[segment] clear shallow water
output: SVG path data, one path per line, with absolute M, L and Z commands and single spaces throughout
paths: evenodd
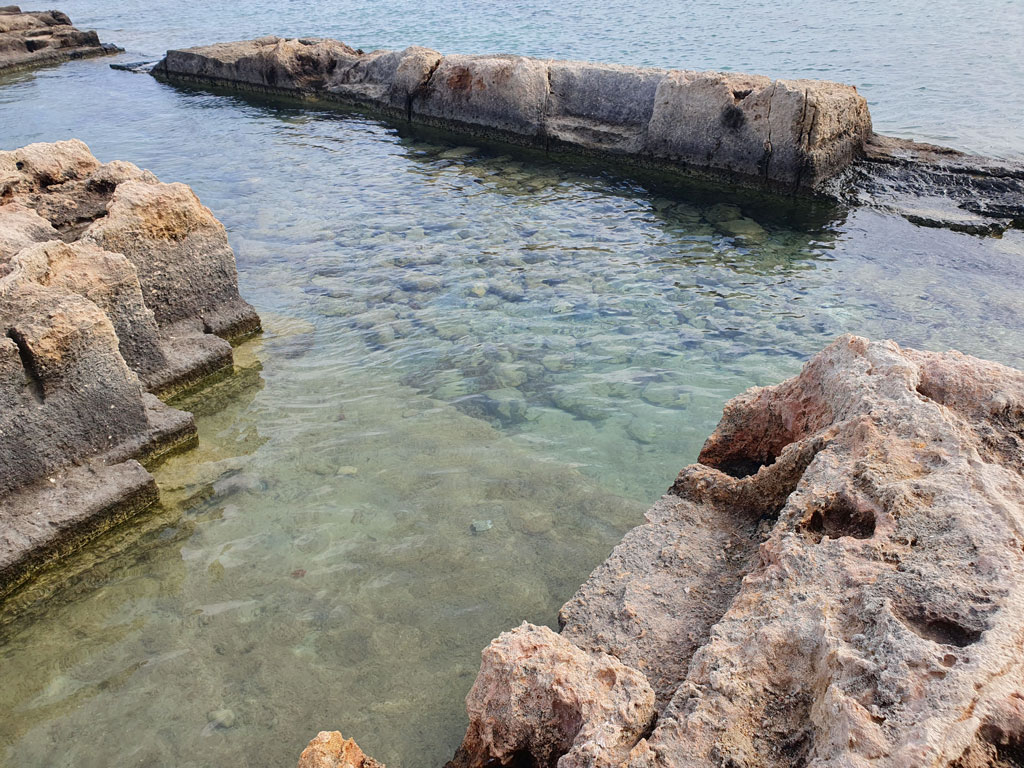
M 999 157 L 1024 158 L 1024 45 L 1024 2 L 1007 0 L 966 3 L 955 0 L 851 0 L 844 2 L 749 0 L 665 0 L 653 3 L 521 0 L 488 4 L 463 0 L 425 5 L 404 0 L 337 0 L 333 2 L 250 0 L 241 5 L 186 2 L 162 5 L 132 0 L 105 5 L 91 0 L 64 0 L 62 7 L 80 27 L 99 29 L 103 41 L 115 42 L 130 51 L 127 58 L 159 58 L 167 49 L 268 35 L 335 37 L 364 50 L 422 45 L 448 53 L 507 53 L 675 68 L 742 71 L 780 77 L 829 79 L 856 85 L 869 101 L 876 130 Z
M 1019 232 L 997 241 L 926 229 L 868 211 L 780 205 L 608 170 L 397 130 L 366 117 L 179 90 L 87 60 L 0 82 L 0 134 L 4 148 L 78 135 L 103 159 L 127 158 L 169 180 L 186 180 L 226 225 L 238 258 L 242 291 L 263 315 L 268 333 L 238 350 L 239 375 L 181 405 L 197 411 L 202 444 L 158 469 L 165 506 L 106 537 L 22 593 L 0 626 L 0 763 L 30 766 L 292 765 L 305 742 L 320 728 L 340 728 L 393 767 L 443 764 L 463 734 L 462 699 L 476 672 L 479 650 L 496 633 L 523 620 L 552 623 L 558 607 L 699 449 L 727 398 L 749 386 L 778 382 L 839 333 L 850 331 L 926 348 L 956 348 L 1018 366 L 1024 365 L 1024 243 Z M 470 524 L 486 519 L 493 527 L 474 535 Z

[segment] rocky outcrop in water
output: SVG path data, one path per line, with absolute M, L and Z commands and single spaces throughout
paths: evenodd
M 195 439 L 195 428 L 190 414 L 165 406 L 156 395 L 167 396 L 218 372 L 231 371 L 231 341 L 259 330 L 259 317 L 238 295 L 234 258 L 221 225 L 184 184 L 161 184 L 154 175 L 125 162 L 100 163 L 79 140 L 0 151 L 0 418 L 0 596 L 14 587 L 41 564 L 154 502 L 155 483 L 137 460 L 150 461 Z
M 1008 768 L 1024 757 L 1024 372 L 956 353 L 922 352 L 846 335 L 811 360 L 800 375 L 777 386 L 753 389 L 727 403 L 722 421 L 692 464 L 560 611 L 561 636 L 526 624 L 503 635 L 488 648 L 467 704 L 471 724 L 451 768 L 481 768 L 489 765 L 792 768 L 803 766 Z
M 424 48 L 364 53 L 335 40 L 267 38 L 170 51 L 152 72 L 156 76 L 177 81 L 221 85 L 267 93 L 294 95 L 367 106 L 401 119 L 547 149 L 611 155 L 658 167 L 674 167 L 786 191 L 813 189 L 858 157 L 871 128 L 866 102 L 852 86 L 820 81 L 782 80 L 729 73 L 674 71 L 500 55 L 480 56 L 446 55 Z
M 980 234 L 1000 234 L 1008 228 L 1024 226 L 1024 165 L 1000 162 L 947 149 L 873 134 L 866 101 L 852 86 L 813 80 L 773 80 L 763 76 L 632 67 L 500 55 L 480 56 L 446 55 L 421 47 L 365 53 L 336 40 L 267 38 L 170 51 L 152 72 L 162 79 L 368 107 L 396 119 L 551 150 L 612 157 L 641 166 L 674 170 L 787 193 L 819 194 L 854 205 L 869 205 L 899 213 L 915 223 Z
M 370 757 L 366 756 L 353 739 L 345 739 L 340 732 L 321 732 L 312 740 L 300 756 L 298 768 L 385 768 L 382 764 Z
M 73 27 L 70 18 L 59 11 L 22 12 L 18 6 L 0 6 L 0 73 L 8 71 L 73 59 L 119 52 L 120 48 L 110 44 L 101 44 L 95 31 L 81 31 Z

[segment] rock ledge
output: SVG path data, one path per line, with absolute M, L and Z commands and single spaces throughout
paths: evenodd
M 102 44 L 95 31 L 81 31 L 73 27 L 70 18 L 59 11 L 22 12 L 18 6 L 2 6 L 0 10 L 0 73 L 73 59 L 116 53 L 123 50 L 111 44 Z

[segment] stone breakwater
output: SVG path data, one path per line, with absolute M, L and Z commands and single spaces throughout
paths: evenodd
M 0 10 L 0 73 L 9 71 L 78 58 L 108 54 L 122 51 L 117 46 L 101 43 L 95 31 L 82 31 L 75 28 L 67 15 L 58 11 L 22 12 L 18 6 L 2 6 Z
M 1024 167 L 930 145 L 873 134 L 866 100 L 851 86 L 825 81 L 773 79 L 757 75 L 644 68 L 501 55 L 446 55 L 421 47 L 365 53 L 331 39 L 264 38 L 172 51 L 151 70 L 156 77 L 170 81 L 345 104 L 370 109 L 394 119 L 542 149 L 613 158 L 634 165 L 695 175 L 783 193 L 823 196 L 854 205 L 868 205 L 892 211 L 920 225 L 949 228 L 975 234 L 997 235 L 1011 227 L 1024 227 Z
M 812 80 L 773 80 L 763 76 L 709 72 L 675 71 L 564 61 L 550 61 L 510 55 L 445 55 L 422 47 L 364 53 L 336 40 L 267 38 L 170 51 L 152 72 L 158 77 L 276 94 L 308 96 L 368 107 L 401 119 L 547 149 L 563 149 L 623 157 L 661 167 L 669 165 L 788 192 L 813 189 L 858 157 L 871 128 L 866 100 L 852 86 Z
M 526 624 L 501 635 L 484 651 L 480 672 L 466 702 L 470 728 L 449 768 L 480 768 L 493 765 L 778 768 L 800 766 L 999 768 L 1021 764 L 1024 750 L 1024 373 L 954 352 L 933 354 L 845 335 L 810 361 L 798 376 L 777 386 L 752 389 L 727 403 L 722 420 L 693 464 L 559 612 L 560 633 Z M 321 733 L 303 755 L 300 768 L 375 765 L 339 734 Z
M 34 569 L 153 503 L 158 495 L 154 481 L 138 461 L 150 461 L 196 439 L 192 415 L 169 407 L 159 400 L 210 376 L 232 370 L 230 342 L 260 330 L 258 315 L 238 294 L 235 261 L 223 227 L 185 184 L 163 184 L 151 173 L 126 162 L 99 163 L 83 142 L 73 140 L 0 152 L 0 597 L 26 579 Z

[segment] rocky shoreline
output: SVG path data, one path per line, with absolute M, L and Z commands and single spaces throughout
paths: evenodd
M 798 376 L 774 387 L 755 388 L 731 401 L 698 458 L 597 569 L 558 615 L 561 633 L 526 624 L 501 635 L 485 650 L 479 674 L 467 698 L 469 729 L 449 768 L 480 768 L 493 765 L 788 768 L 807 765 L 978 768 L 1016 766 L 1024 754 L 1024 553 L 1024 372 L 956 353 L 929 353 L 846 335 L 812 359 Z M 341 768 L 377 765 L 338 733 L 322 732 L 303 754 L 299 768 Z
M 2 6 L 0 10 L 0 73 L 7 72 L 80 58 L 118 53 L 123 50 L 114 45 L 101 43 L 95 31 L 82 31 L 75 28 L 67 15 L 59 11 L 22 12 L 18 6 Z
M 902 215 L 915 223 L 995 236 L 1012 227 L 1024 227 L 1024 165 L 1003 163 L 945 148 L 874 134 L 866 101 L 853 86 L 824 81 L 772 79 L 757 75 L 644 68 L 504 55 L 447 55 L 422 47 L 366 53 L 331 39 L 267 37 L 167 52 L 151 73 L 162 80 L 368 108 L 390 118 L 545 150 L 606 157 L 643 167 L 666 170 L 779 193 L 823 196 L 850 204 L 876 206 Z
M 102 165 L 81 141 L 71 140 L 0 153 L 0 419 L 0 598 L 18 586 L 39 566 L 80 546 L 92 537 L 151 505 L 158 498 L 154 481 L 142 466 L 196 440 L 192 415 L 166 405 L 160 400 L 232 368 L 231 342 L 259 331 L 259 316 L 238 294 L 234 257 L 223 227 L 185 185 L 161 183 L 153 174 L 121 160 Z

